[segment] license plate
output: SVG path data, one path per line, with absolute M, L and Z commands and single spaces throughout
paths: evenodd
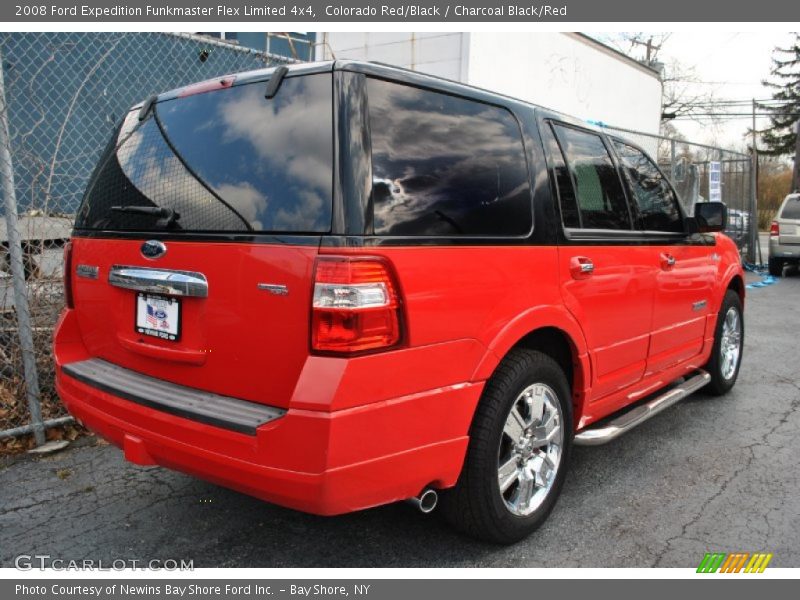
M 181 304 L 179 299 L 150 294 L 138 293 L 136 303 L 135 328 L 138 333 L 171 341 L 176 341 L 180 339 Z

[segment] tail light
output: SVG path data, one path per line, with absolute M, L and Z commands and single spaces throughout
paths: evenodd
M 74 308 L 74 304 L 72 290 L 72 243 L 68 241 L 64 244 L 63 253 L 64 262 L 63 269 L 63 275 L 64 295 L 66 308 Z
M 326 256 L 318 258 L 315 269 L 312 315 L 311 346 L 314 351 L 330 353 L 350 354 L 388 349 L 402 343 L 402 314 L 399 288 L 387 261 L 378 257 L 360 257 Z
M 779 224 L 776 220 L 771 223 L 770 232 L 770 236 L 773 237 L 779 236 L 780 233 Z

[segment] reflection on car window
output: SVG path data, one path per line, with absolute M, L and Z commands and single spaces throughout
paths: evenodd
M 440 93 L 373 79 L 368 79 L 369 115 L 372 142 L 374 226 L 375 234 L 400 235 L 523 235 L 529 233 L 532 224 L 531 199 L 525 155 L 519 127 L 513 116 L 504 109 Z
M 620 158 L 632 190 L 643 229 L 652 231 L 683 232 L 683 225 L 677 199 L 667 180 L 655 164 L 641 151 L 618 140 L 612 140 L 615 149 Z
M 617 171 L 602 138 L 594 133 L 556 124 L 554 128 L 565 156 L 567 165 L 574 185 L 580 217 L 581 227 L 591 229 L 611 229 L 630 230 L 632 226 L 627 203 Z
M 255 230 L 324 232 L 330 229 L 332 181 L 332 138 L 331 75 L 319 74 L 285 79 L 276 97 L 269 100 L 264 99 L 264 83 L 251 84 L 185 98 L 158 106 L 158 115 L 170 140 L 178 152 L 204 182 L 249 222 Z
M 301 233 L 329 232 L 332 208 L 332 81 L 329 73 L 287 78 L 274 99 L 264 99 L 264 82 L 231 87 L 159 103 L 150 117 L 139 126 L 138 111 L 130 112 L 93 177 L 76 220 L 77 228 L 147 231 L 157 228 L 158 219 L 148 215 L 115 210 L 111 207 L 164 207 L 180 215 L 170 228 L 180 231 L 259 231 Z

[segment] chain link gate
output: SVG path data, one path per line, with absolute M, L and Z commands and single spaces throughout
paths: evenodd
M 129 107 L 153 94 L 209 78 L 294 61 L 285 57 L 259 52 L 199 35 L 176 33 L 69 33 L 0 33 L 0 173 L 3 199 L 0 203 L 0 407 L 0 445 L 13 436 L 33 433 L 38 446 L 45 441 L 44 427 L 64 423 L 70 420 L 55 393 L 51 339 L 54 326 L 63 304 L 62 253 L 87 181 L 113 130 Z

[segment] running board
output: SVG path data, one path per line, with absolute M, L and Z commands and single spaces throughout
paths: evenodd
M 585 429 L 574 436 L 574 445 L 589 446 L 602 445 L 614 439 L 644 422 L 698 390 L 707 384 L 711 378 L 707 372 L 699 370 L 692 377 L 677 386 L 647 402 L 632 409 L 598 427 Z

